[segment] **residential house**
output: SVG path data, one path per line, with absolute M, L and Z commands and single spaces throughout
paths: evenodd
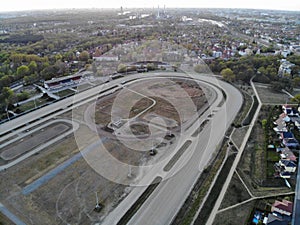
M 268 218 L 265 224 L 270 225 L 288 225 L 290 223 L 291 219 L 291 217 L 281 215 L 277 213 L 269 213 L 268 216 Z
M 282 118 L 286 123 L 291 121 L 290 120 L 290 119 L 288 115 L 284 113 L 283 112 L 280 116 L 280 118 Z
M 281 64 L 278 71 L 278 75 L 279 77 L 283 77 L 287 75 L 291 75 L 292 69 L 292 68 L 296 65 L 288 61 L 284 60 L 282 60 Z
M 289 172 L 294 173 L 296 170 L 297 166 L 295 162 L 287 160 L 281 160 L 280 159 L 279 164 L 283 169 L 285 172 Z
M 299 143 L 295 138 L 292 132 L 284 132 L 280 133 L 280 139 L 282 139 L 282 143 L 287 147 L 292 148 L 297 148 L 299 147 Z
M 273 203 L 271 210 L 271 212 L 276 213 L 278 213 L 282 215 L 283 216 L 291 216 L 293 212 L 293 202 L 285 200 L 281 201 L 277 201 L 276 199 L 275 203 Z
M 104 62 L 117 62 L 119 60 L 118 56 L 115 56 L 107 55 L 105 56 L 93 57 L 94 62 L 95 61 Z
M 286 122 L 281 118 L 278 118 L 274 123 L 274 125 L 278 125 L 272 129 L 274 130 L 274 131 L 278 133 L 285 132 L 287 132 L 288 131 L 286 126 Z
M 283 132 L 280 134 L 280 138 L 283 139 L 294 139 L 294 136 L 292 132 Z
M 294 138 L 285 138 L 285 140 L 284 138 L 282 142 L 286 147 L 291 148 L 295 148 L 293 149 L 298 148 L 299 148 L 299 142 Z
M 284 179 L 290 179 L 293 174 L 293 173 L 283 171 L 279 173 L 279 176 Z
M 285 114 L 290 117 L 299 117 L 299 113 L 297 109 L 295 108 L 285 108 L 284 111 Z
M 281 152 L 280 156 L 282 160 L 287 160 L 291 161 L 296 162 L 297 160 L 296 156 L 294 154 L 289 148 L 286 147 L 282 149 L 281 148 Z

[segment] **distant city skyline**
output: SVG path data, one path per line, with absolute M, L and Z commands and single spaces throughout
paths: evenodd
M 29 0 L 25 1 L 17 0 L 11 0 L 7 1 L 1 2 L 0 12 L 17 11 L 27 10 L 48 9 L 80 8 L 119 8 L 122 6 L 124 9 L 129 8 L 148 8 L 157 7 L 159 4 L 162 8 L 165 4 L 165 6 L 171 8 L 239 8 L 262 9 L 287 10 L 300 11 L 300 0 L 268 0 L 260 1 L 262 0 L 243 1 L 229 0 L 225 1 L 217 0 L 186 0 L 182 3 L 172 0 L 166 0 L 162 1 L 156 0 L 152 1 L 140 0 L 142 1 L 134 0 L 112 0 L 108 1 L 90 0 L 81 1 L 67 0 L 62 1 L 60 0 L 43 1 L 39 0 Z

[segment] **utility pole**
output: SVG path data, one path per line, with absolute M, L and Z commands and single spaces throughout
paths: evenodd
M 99 203 L 98 195 L 96 191 L 95 194 L 96 192 L 96 205 L 94 210 L 97 212 L 101 212 L 99 211 L 103 208 L 102 207 Z
M 127 174 L 128 178 L 130 178 L 132 177 L 132 168 L 130 164 L 128 170 L 128 176 Z
M 6 104 L 6 112 L 8 120 L 10 120 L 8 109 L 8 104 L 9 104 L 7 99 Z
M 37 107 L 35 97 L 34 98 L 34 103 L 35 109 Z

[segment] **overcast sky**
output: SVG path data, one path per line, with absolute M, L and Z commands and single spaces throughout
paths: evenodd
M 1 0 L 0 11 L 15 11 L 37 9 L 79 8 L 120 8 L 122 5 L 124 9 L 133 7 L 137 8 L 146 7 L 157 7 L 159 4 L 162 8 L 165 4 L 167 8 L 168 7 L 175 7 L 182 8 L 186 7 L 197 8 L 244 8 L 267 9 L 292 10 L 296 11 L 300 11 L 300 0 L 186 0 L 182 1 L 170 0 L 149 0 L 88 0 L 18 0 Z

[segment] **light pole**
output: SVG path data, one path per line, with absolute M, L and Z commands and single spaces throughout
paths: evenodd
M 6 100 L 6 112 L 8 120 L 10 120 L 8 109 L 8 103 L 9 105 L 7 98 Z
M 35 96 L 34 98 L 34 103 L 35 109 L 37 106 L 36 105 Z
M 97 212 L 100 212 L 101 208 L 102 208 L 100 204 L 99 203 L 98 195 L 96 191 L 95 194 L 96 192 L 96 205 L 94 210 Z

